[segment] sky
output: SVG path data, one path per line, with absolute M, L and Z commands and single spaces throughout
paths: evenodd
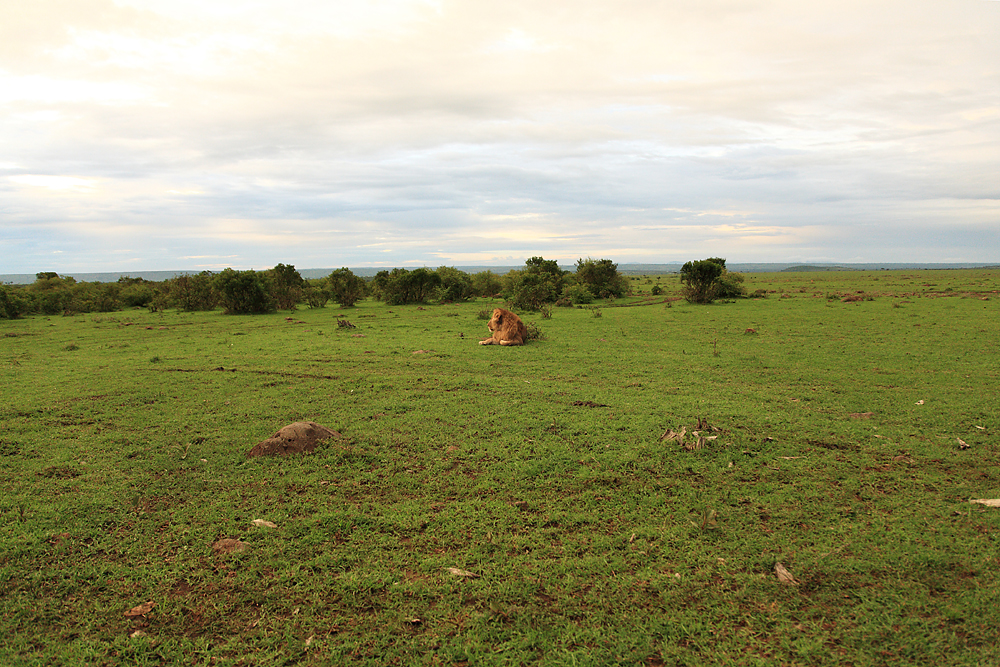
M 587 257 L 625 263 L 671 263 L 719 255 L 735 262 L 1000 262 L 1000 3 L 996 0 L 503 0 L 0 0 L 0 274 L 87 271 L 264 269 L 283 262 L 301 268 L 519 265 L 534 255 L 568 264 Z

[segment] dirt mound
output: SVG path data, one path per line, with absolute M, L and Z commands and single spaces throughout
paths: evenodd
M 295 422 L 284 427 L 275 433 L 269 438 L 259 443 L 248 452 L 248 457 L 279 455 L 299 454 L 312 451 L 319 441 L 334 437 L 342 437 L 340 433 L 311 421 L 305 422 Z

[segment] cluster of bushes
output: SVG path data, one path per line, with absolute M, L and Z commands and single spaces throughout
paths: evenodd
M 562 270 L 556 261 L 535 257 L 526 261 L 524 269 L 511 271 L 501 277 L 488 270 L 471 275 L 451 267 L 441 267 L 436 270 L 421 268 L 411 270 L 399 268 L 379 272 L 369 285 L 369 295 L 392 305 L 431 302 L 446 303 L 459 302 L 478 297 L 501 297 L 508 301 L 513 309 L 538 311 L 549 305 L 589 304 L 596 298 L 612 298 L 628 295 L 630 287 L 628 279 L 617 272 L 617 265 L 609 260 L 579 259 L 575 272 Z
M 26 314 L 60 315 L 68 313 L 95 312 L 109 312 L 128 307 L 144 307 L 151 303 L 156 295 L 155 284 L 143 280 L 124 277 L 115 283 L 77 282 L 73 277 L 61 277 L 55 272 L 36 273 L 36 281 L 24 288 L 0 284 L 0 318 L 15 318 Z
M 630 282 L 610 259 L 578 259 L 574 272 L 561 269 L 556 261 L 532 256 L 522 268 L 499 276 L 488 270 L 471 275 L 452 267 L 383 270 L 368 282 L 344 267 L 324 278 L 305 281 L 293 265 L 279 264 L 265 271 L 226 269 L 222 271 L 181 275 L 158 283 L 139 278 L 123 277 L 114 283 L 86 283 L 48 271 L 36 274 L 36 282 L 24 287 L 0 285 L 0 318 L 13 318 L 28 314 L 49 315 L 112 311 L 141 307 L 155 311 L 172 308 L 188 311 L 211 310 L 221 306 L 228 314 L 252 314 L 294 309 L 302 302 L 313 308 L 321 308 L 332 300 L 347 308 L 369 295 L 391 305 L 432 302 L 453 303 L 480 297 L 502 297 L 513 309 L 550 312 L 551 306 L 587 305 L 598 299 L 614 299 L 630 294 Z M 727 272 L 724 258 L 711 258 L 684 264 L 680 274 L 686 298 L 695 304 L 746 296 L 742 274 Z
M 37 273 L 35 282 L 25 287 L 0 286 L 0 317 L 11 318 L 27 314 L 57 315 L 98 312 L 109 312 L 130 308 L 146 308 L 155 311 L 172 308 L 188 311 L 211 310 L 221 305 L 230 313 L 256 313 L 293 308 L 303 299 L 305 283 L 294 267 L 279 265 L 265 272 L 225 270 L 217 274 L 207 271 L 196 274 L 180 275 L 160 283 L 124 276 L 114 283 L 78 282 L 72 277 L 61 277 L 53 272 Z

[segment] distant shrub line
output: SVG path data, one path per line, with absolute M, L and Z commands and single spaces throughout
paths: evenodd
M 458 303 L 479 297 L 504 299 L 512 310 L 540 311 L 550 317 L 552 306 L 587 306 L 596 300 L 620 298 L 630 294 L 630 282 L 610 259 L 578 259 L 575 272 L 560 269 L 557 261 L 532 256 L 523 268 L 499 275 L 487 270 L 472 275 L 451 267 L 384 270 L 367 281 L 345 267 L 319 279 L 304 280 L 294 266 L 281 264 L 263 271 L 226 269 L 217 273 L 209 271 L 178 276 L 159 282 L 125 276 L 113 283 L 82 282 L 50 271 L 36 274 L 36 282 L 26 286 L 0 285 L 0 319 L 11 319 L 30 314 L 55 315 L 116 311 L 131 308 L 146 308 L 154 312 L 172 308 L 187 311 L 204 311 L 219 308 L 230 314 L 253 314 L 295 309 L 301 305 L 322 309 L 330 300 L 349 308 L 368 296 L 394 306 L 417 303 Z M 685 297 L 694 304 L 746 296 L 742 275 L 725 271 L 725 259 L 714 258 L 685 264 L 681 274 Z

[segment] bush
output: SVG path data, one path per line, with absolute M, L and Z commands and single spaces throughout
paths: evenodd
M 198 274 L 190 275 L 179 275 L 164 282 L 165 301 L 167 305 L 187 311 L 204 311 L 214 309 L 219 302 L 219 295 L 214 284 L 215 278 L 211 271 L 204 271 Z
M 492 297 L 501 293 L 502 287 L 500 277 L 488 270 L 471 275 L 471 283 L 473 295 L 484 297 Z
M 526 261 L 526 269 L 519 271 L 510 271 L 503 279 L 503 295 L 514 309 L 538 311 L 543 304 L 554 303 L 564 289 L 569 272 L 561 270 L 556 260 L 546 260 L 541 257 L 533 257 Z
M 570 301 L 571 303 L 585 305 L 593 302 L 594 297 L 590 290 L 584 286 L 579 284 L 574 284 L 567 287 L 563 290 L 562 296 Z
M 279 310 L 295 310 L 296 306 L 302 299 L 303 289 L 305 282 L 293 265 L 285 265 L 280 263 L 266 271 L 267 280 L 266 284 L 269 289 L 271 297 Z
M 630 280 L 618 272 L 617 265 L 609 259 L 594 260 L 589 258 L 585 260 L 579 259 L 576 266 L 576 280 L 578 284 L 583 286 L 596 298 L 619 298 L 627 295 L 630 290 Z
M 275 310 L 276 303 L 267 287 L 264 276 L 254 270 L 236 271 L 230 267 L 215 276 L 214 287 L 219 293 L 221 302 L 228 314 L 257 314 L 271 312 Z
M 304 289 L 304 299 L 310 308 L 324 308 L 330 297 L 330 292 L 323 288 L 311 284 Z
M 538 311 L 543 304 L 556 302 L 556 292 L 552 282 L 543 275 L 530 273 L 522 271 L 513 271 L 506 277 L 504 295 L 513 310 L 525 310 Z
M 429 298 L 441 284 L 440 275 L 425 268 L 420 268 L 410 271 L 406 269 L 397 268 L 390 271 L 380 271 L 376 276 L 372 284 L 376 297 L 390 305 L 401 305 L 426 302 Z
M 743 285 L 744 277 L 741 273 L 732 273 L 724 270 L 723 274 L 719 277 L 716 283 L 716 298 L 725 299 L 733 299 L 746 297 L 746 289 Z
M 441 303 L 460 302 L 471 298 L 474 294 L 471 277 L 466 273 L 452 267 L 443 266 L 438 268 L 436 272 L 440 279 L 440 285 L 436 291 L 436 300 Z
M 691 261 L 684 264 L 680 273 L 680 280 L 684 284 L 683 293 L 686 299 L 692 303 L 711 303 L 716 297 L 717 283 L 724 271 L 725 260 L 717 261 L 717 258 L 703 260 Z
M 61 314 L 67 311 L 71 298 L 70 290 L 77 280 L 69 276 L 61 278 L 54 272 L 38 272 L 34 283 L 27 287 L 27 293 L 32 302 L 31 311 L 49 315 Z
M 365 296 L 366 285 L 363 279 L 356 275 L 346 266 L 332 272 L 326 279 L 328 293 L 343 307 L 352 307 Z
M 10 287 L 6 285 L 0 285 L 0 319 L 14 319 L 30 312 L 32 307 L 30 299 L 25 295 L 21 289 Z

